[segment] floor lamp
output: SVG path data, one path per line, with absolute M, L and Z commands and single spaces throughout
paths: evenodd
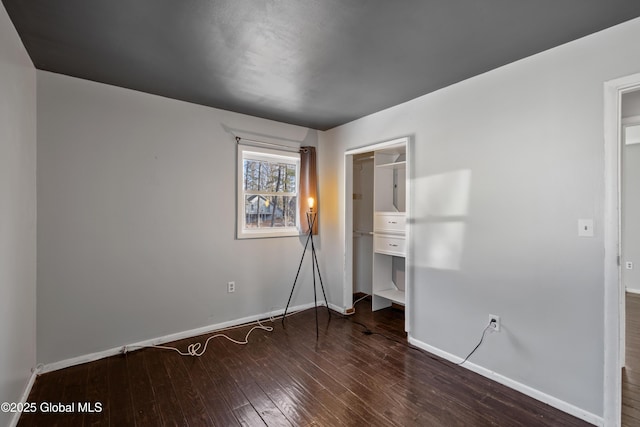
M 316 337 L 319 338 L 317 305 L 316 288 L 316 270 L 329 315 L 330 318 L 331 316 L 330 310 L 328 306 L 328 302 L 322 280 L 317 259 L 313 237 L 313 230 L 317 217 L 317 212 L 314 211 L 314 201 L 313 197 L 308 198 L 309 210 L 306 214 L 308 228 L 307 237 L 300 263 L 295 277 L 289 298 L 283 315 L 282 322 L 283 328 L 286 316 L 301 268 L 307 249 L 309 242 L 311 242 L 312 271 L 314 292 L 314 300 L 316 323 Z

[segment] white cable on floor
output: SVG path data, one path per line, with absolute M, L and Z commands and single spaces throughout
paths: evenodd
M 257 324 L 247 332 L 243 341 L 239 341 L 221 333 L 217 333 L 208 337 L 203 346 L 199 341 L 188 345 L 186 353 L 174 347 L 159 345 L 132 345 L 123 347 L 125 355 L 129 349 L 151 348 L 155 348 L 174 351 L 183 356 L 201 357 L 206 351 L 209 341 L 214 338 L 221 337 L 226 339 L 236 344 L 243 345 L 248 344 L 248 339 L 250 335 L 254 330 L 259 329 L 269 332 L 273 332 L 273 327 L 264 325 L 258 320 L 248 324 L 239 325 L 223 329 L 224 330 L 229 330 L 247 327 L 253 324 Z M 272 322 L 281 318 L 284 316 L 271 317 L 268 319 Z M 288 313 L 286 317 L 288 317 L 301 312 L 300 310 L 296 312 Z
M 351 316 L 355 314 L 355 307 L 357 303 L 371 296 L 370 294 L 365 294 L 365 295 L 355 301 L 352 305 L 353 311 L 351 312 L 345 313 L 345 316 Z
M 368 294 L 365 294 L 365 295 L 358 299 L 353 303 L 354 308 L 356 304 L 361 301 L 367 298 L 368 297 L 372 296 Z
M 198 350 L 202 347 L 201 343 L 197 342 L 190 344 L 187 348 L 187 352 L 183 352 L 173 347 L 157 345 L 151 346 L 150 347 L 176 351 L 178 353 L 183 356 L 192 356 L 199 357 L 203 355 L 206 351 L 209 341 L 213 339 L 213 338 L 222 337 L 232 342 L 240 345 L 244 345 L 248 344 L 248 339 L 250 335 L 254 330 L 259 329 L 269 332 L 273 331 L 273 327 L 263 325 L 258 321 L 258 325 L 251 328 L 246 335 L 243 341 L 238 341 L 222 333 L 215 334 L 207 338 L 201 351 Z

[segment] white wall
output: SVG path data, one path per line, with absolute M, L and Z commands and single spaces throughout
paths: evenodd
M 4 8 L 0 4 L 0 344 L 0 402 L 16 402 L 20 400 L 31 375 L 31 369 L 35 367 L 36 347 L 35 304 L 36 280 L 36 71 Z M 12 414 L 0 412 L 0 426 L 9 424 Z
M 38 308 L 38 362 L 50 363 L 149 339 L 284 308 L 303 249 L 299 237 L 235 241 L 235 206 L 236 158 L 235 141 L 227 129 L 301 141 L 305 145 L 316 145 L 317 135 L 315 131 L 46 72 L 38 71 Z M 300 276 L 309 282 L 299 283 L 293 304 L 313 302 L 309 257 Z M 236 292 L 228 295 L 225 284 L 236 281 Z
M 640 56 L 634 54 L 640 34 L 640 20 L 635 20 L 501 68 L 334 129 L 321 136 L 322 197 L 337 194 L 336 203 L 323 217 L 323 239 L 337 250 L 324 256 L 328 265 L 334 265 L 331 284 L 341 280 L 341 248 L 344 241 L 343 153 L 347 149 L 408 135 L 413 138 L 412 183 L 413 263 L 407 267 L 413 276 L 410 325 L 412 340 L 462 358 L 477 342 L 490 314 L 501 315 L 502 332 L 488 337 L 471 362 L 546 395 L 555 402 L 595 421 L 603 415 L 604 316 L 603 295 L 603 82 L 640 71 Z M 594 218 L 595 238 L 577 237 L 578 218 Z

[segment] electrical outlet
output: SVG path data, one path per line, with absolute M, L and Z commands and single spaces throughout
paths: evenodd
M 233 281 L 229 281 L 227 285 L 227 289 L 228 293 L 232 293 L 235 292 L 235 282 Z
M 499 332 L 500 330 L 500 317 L 496 315 L 490 314 L 489 317 L 490 321 L 489 325 L 489 329 L 495 332 Z
M 629 261 L 628 261 L 625 263 L 626 269 L 631 269 L 629 270 L 633 269 L 633 262 Z

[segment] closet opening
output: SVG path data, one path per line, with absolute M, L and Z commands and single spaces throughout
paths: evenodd
M 367 297 L 372 302 L 364 306 L 369 310 L 376 311 L 390 307 L 405 309 L 405 330 L 408 331 L 408 314 L 410 289 L 408 276 L 406 272 L 407 258 L 409 251 L 408 238 L 409 230 L 407 218 L 409 204 L 408 167 L 408 137 L 347 151 L 345 155 L 345 195 L 346 199 L 345 220 L 345 268 L 344 299 L 346 307 L 353 307 L 360 299 Z

